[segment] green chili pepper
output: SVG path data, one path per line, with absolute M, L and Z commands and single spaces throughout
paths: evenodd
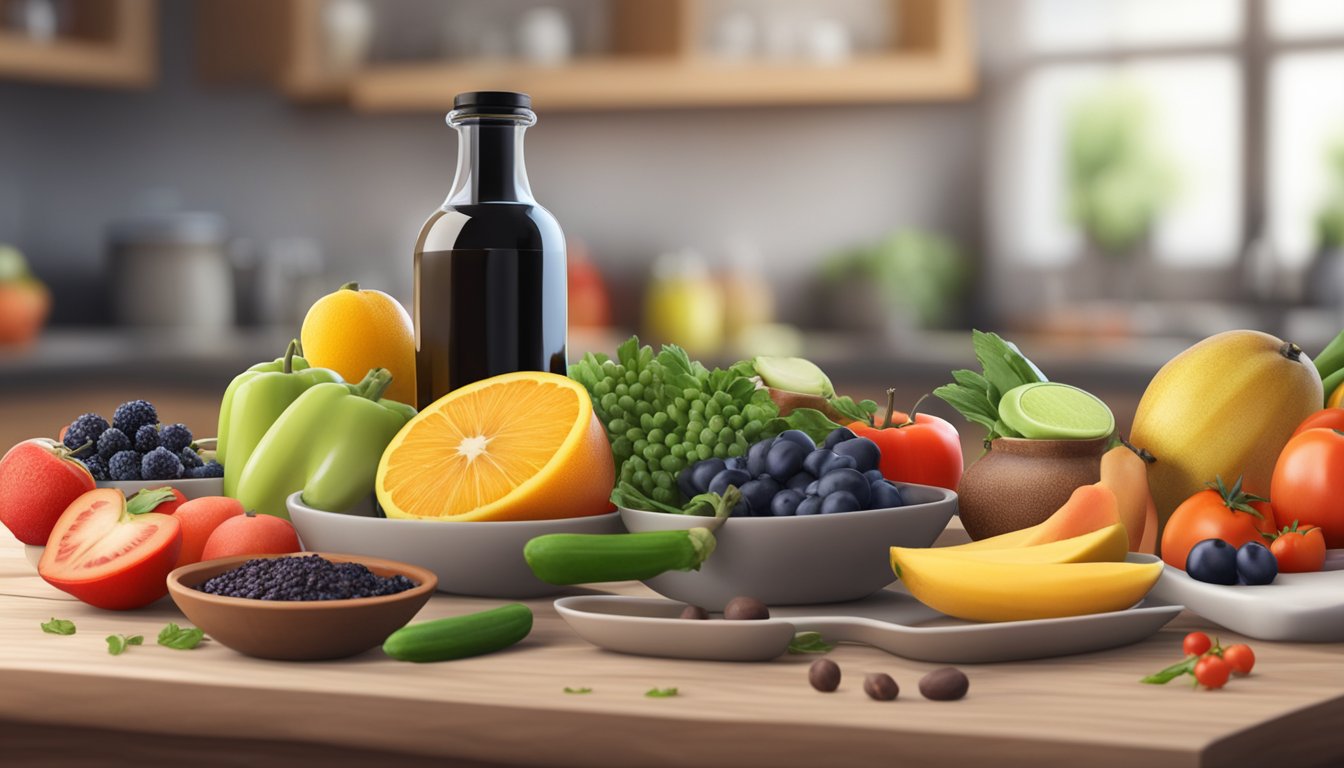
M 291 494 L 302 489 L 304 502 L 318 509 L 342 512 L 373 493 L 378 462 L 388 443 L 417 412 L 410 406 L 380 397 L 393 378 L 388 370 L 376 367 L 359 384 L 319 383 L 307 389 L 274 421 L 242 469 L 235 496 L 246 508 L 288 519 L 285 500 Z
M 298 355 L 299 345 L 298 340 L 291 340 L 284 357 L 271 362 L 258 364 L 236 377 L 226 390 L 221 406 L 216 458 L 224 467 L 224 495 L 235 496 L 242 473 L 252 453 L 271 426 L 300 395 L 316 384 L 343 381 L 339 374 L 329 369 L 310 367 L 306 360 Z

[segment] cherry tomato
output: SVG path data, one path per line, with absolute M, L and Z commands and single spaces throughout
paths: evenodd
M 858 421 L 846 425 L 856 436 L 868 438 L 877 444 L 881 452 L 879 468 L 883 476 L 889 480 L 937 486 L 953 490 L 957 489 L 963 471 L 964 461 L 959 434 L 951 423 L 936 416 L 921 413 L 911 416 L 894 409 L 894 390 L 888 390 L 888 406 L 886 416 L 878 415 L 874 424 Z
M 1302 432 L 1289 440 L 1278 458 L 1271 481 L 1271 495 L 1279 527 L 1287 526 L 1296 521 L 1303 526 L 1312 525 L 1321 528 L 1327 548 L 1344 547 L 1344 432 L 1339 429 L 1312 428 Z
M 1219 656 L 1203 656 L 1195 665 L 1194 674 L 1198 683 L 1210 689 L 1222 688 L 1228 681 L 1231 668 L 1227 661 Z
M 1200 656 L 1207 652 L 1212 646 L 1212 642 L 1208 635 L 1202 632 L 1193 632 L 1186 635 L 1183 642 L 1183 651 L 1188 656 Z
M 1244 644 L 1235 644 L 1224 649 L 1222 658 L 1234 674 L 1241 675 L 1248 675 L 1255 664 L 1255 655 L 1251 648 Z
M 1291 437 L 1295 437 L 1309 429 L 1320 428 L 1344 430 L 1344 408 L 1332 407 L 1316 412 L 1303 421 L 1294 432 Z
M 1276 530 L 1274 508 L 1261 499 L 1242 493 L 1240 478 L 1228 489 L 1220 478 L 1209 484 L 1210 489 L 1198 492 L 1181 504 L 1172 514 L 1162 532 L 1160 552 L 1164 562 L 1183 570 L 1190 551 L 1198 542 L 1211 538 L 1220 539 L 1237 548 L 1251 541 L 1263 541 L 1262 534 L 1273 534 Z
M 1322 529 L 1311 525 L 1299 527 L 1295 520 L 1292 525 L 1285 528 L 1275 536 L 1270 545 L 1270 550 L 1277 560 L 1280 572 L 1295 573 L 1315 572 L 1322 570 L 1326 557 L 1326 547 Z

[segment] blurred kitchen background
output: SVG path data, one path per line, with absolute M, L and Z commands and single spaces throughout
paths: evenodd
M 156 399 L 165 420 L 209 421 L 225 384 L 247 365 L 279 355 L 313 299 L 352 279 L 410 301 L 413 246 L 421 224 L 449 191 L 457 141 L 442 119 L 456 91 L 503 88 L 531 92 L 540 121 L 528 134 L 528 168 L 536 197 L 557 216 L 570 241 L 571 359 L 629 336 L 678 341 L 712 364 L 755 353 L 805 354 L 828 370 L 841 390 L 879 400 L 890 385 L 905 406 L 973 361 L 967 328 L 993 329 L 1013 340 L 1053 378 L 1090 388 L 1110 402 L 1124 430 L 1151 374 L 1196 338 L 1246 326 L 1289 337 L 1314 354 L 1344 325 L 1344 3 L 1337 0 L 155 0 L 0 0 L 0 244 L 0 392 L 0 444 L 57 429 L 76 415 L 140 396 Z M 35 340 L 24 341 L 49 296 L 49 316 Z M 941 402 L 927 409 L 964 423 Z M 968 447 L 981 436 L 965 425 Z

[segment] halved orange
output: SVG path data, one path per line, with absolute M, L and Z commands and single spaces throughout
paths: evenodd
M 519 372 L 501 375 L 459 388 L 426 407 L 394 437 L 380 460 L 376 477 L 376 495 L 387 517 L 463 521 L 497 521 L 565 518 L 605 513 L 615 477 L 614 461 L 605 431 L 583 386 L 565 377 L 545 372 Z

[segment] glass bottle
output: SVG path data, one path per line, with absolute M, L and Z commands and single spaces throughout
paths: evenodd
M 454 389 L 496 375 L 523 369 L 567 373 L 566 253 L 564 236 L 554 217 L 533 198 L 524 163 L 524 131 L 536 122 L 529 95 L 510 92 L 471 92 L 457 95 L 446 122 L 459 132 L 458 163 L 452 189 L 443 205 L 424 224 L 415 248 L 414 318 L 416 339 L 418 407 L 423 408 Z

